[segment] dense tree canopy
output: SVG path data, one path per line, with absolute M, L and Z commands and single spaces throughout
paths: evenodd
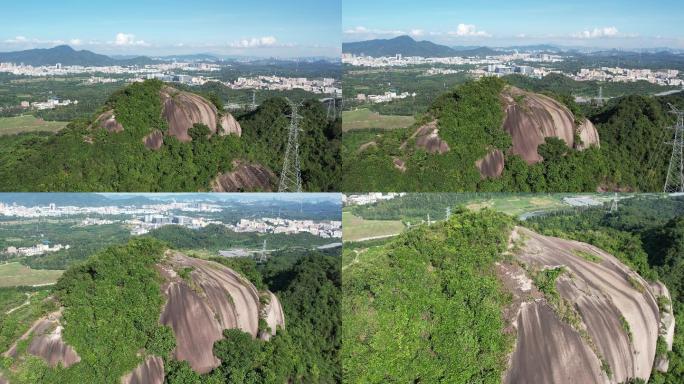
M 395 382 L 456 383 L 499 383 L 512 347 L 512 337 L 503 332 L 504 326 L 501 309 L 509 301 L 491 267 L 506 248 L 512 222 L 507 216 L 487 210 L 477 213 L 456 212 L 450 221 L 413 229 L 385 245 L 364 250 L 346 250 L 345 260 L 354 260 L 344 265 L 342 310 L 344 327 L 342 348 L 344 379 L 350 382 L 378 383 Z
M 419 116 L 413 127 L 388 131 L 366 130 L 355 131 L 344 135 L 342 189 L 346 191 L 482 191 L 555 192 L 613 190 L 659 191 L 663 187 L 670 148 L 664 144 L 670 137 L 671 131 L 666 128 L 673 123 L 673 118 L 668 112 L 668 102 L 684 108 L 684 99 L 680 96 L 656 97 L 635 95 L 616 98 L 604 106 L 578 106 L 568 91 L 556 92 L 560 87 L 540 86 L 519 81 L 484 78 L 476 81 L 467 82 L 437 98 L 425 114 Z M 586 118 L 591 120 L 599 133 L 601 148 L 591 148 L 582 151 L 564 146 L 560 139 L 550 138 L 537 149 L 544 161 L 529 166 L 520 157 L 506 152 L 511 144 L 509 135 L 502 129 L 504 114 L 500 95 L 506 81 L 544 93 L 564 104 L 573 112 L 577 126 Z M 443 154 L 431 154 L 415 146 L 411 136 L 416 128 L 435 119 L 439 121 L 439 136 L 450 146 L 450 151 Z M 505 165 L 502 175 L 494 179 L 482 179 L 474 163 L 495 147 L 504 151 Z M 403 162 L 404 171 L 394 164 L 398 158 Z
M 93 127 L 97 114 L 91 119 L 75 120 L 63 130 L 53 135 L 28 133 L 0 138 L 0 176 L 3 180 L 0 188 L 13 191 L 188 191 L 209 190 L 211 181 L 220 173 L 232 170 L 234 160 L 262 163 L 277 174 L 282 166 L 287 134 L 289 107 L 283 98 L 268 99 L 258 109 L 238 116 L 243 130 L 243 138 L 203 134 L 207 127 L 196 127 L 189 132 L 196 138 L 186 144 L 167 134 L 160 149 L 152 151 L 143 145 L 143 138 L 155 129 L 165 133 L 169 127 L 163 116 L 159 90 L 165 85 L 157 80 L 134 84 L 113 93 L 101 111 L 114 110 L 117 121 L 123 125 L 124 132 L 111 133 L 104 129 Z M 340 121 L 327 120 L 326 111 L 319 101 L 309 100 L 301 108 L 303 134 L 300 144 L 303 185 L 309 191 L 324 191 L 333 189 L 338 179 Z

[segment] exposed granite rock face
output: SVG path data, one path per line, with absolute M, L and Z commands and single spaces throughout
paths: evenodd
M 271 293 L 269 306 L 261 308 L 259 293 L 254 285 L 229 268 L 214 262 L 189 257 L 177 252 L 168 252 L 163 264 L 158 265 L 158 269 L 165 280 L 162 289 L 167 301 L 160 318 L 160 322 L 172 328 L 177 341 L 173 356 L 176 360 L 186 360 L 197 373 L 206 373 L 220 365 L 220 361 L 213 355 L 213 344 L 223 338 L 223 330 L 236 328 L 257 337 L 259 333 L 259 320 L 261 312 L 265 314 L 265 319 L 272 331 L 271 335 L 275 334 L 277 327 L 284 327 L 284 316 L 278 299 Z M 184 268 L 191 268 L 189 278 L 183 279 L 175 271 Z
M 480 172 L 482 178 L 495 178 L 499 177 L 502 173 L 504 168 L 504 155 L 502 151 L 497 149 L 490 152 L 482 158 L 476 161 L 475 164 Z
M 563 140 L 570 147 L 581 150 L 594 146 L 600 146 L 599 135 L 594 125 L 586 118 L 578 128 L 575 124 L 575 118 L 571 111 L 561 103 L 547 96 L 519 89 L 515 87 L 510 86 L 505 88 L 501 95 L 505 113 L 503 129 L 511 135 L 512 145 L 507 154 L 518 155 L 529 164 L 534 164 L 543 160 L 538 153 L 538 146 L 544 143 L 546 138 L 555 137 Z M 503 154 L 494 150 L 475 163 L 483 178 L 500 176 L 503 169 L 505 160 Z M 582 142 L 575 143 L 575 132 Z
M 423 149 L 429 153 L 434 154 L 443 154 L 449 152 L 450 149 L 447 143 L 439 137 L 438 121 L 434 120 L 416 129 L 411 138 L 416 140 L 415 143 L 416 147 Z M 403 149 L 407 146 L 407 142 L 404 142 L 400 148 Z
M 219 175 L 211 184 L 211 188 L 213 192 L 228 192 L 251 191 L 260 191 L 269 192 L 273 190 L 277 182 L 277 176 L 269 169 L 259 164 L 250 164 L 239 161 L 233 161 L 233 171 Z
M 187 131 L 196 124 L 202 124 L 207 126 L 210 130 L 212 134 L 217 133 L 221 135 L 234 134 L 240 137 L 241 133 L 241 127 L 231 114 L 227 113 L 220 117 L 217 108 L 210 102 L 201 96 L 188 92 L 184 92 L 168 86 L 166 86 L 160 91 L 160 95 L 162 102 L 162 115 L 167 122 L 169 127 L 168 134 L 174 136 L 185 143 L 192 140 Z
M 570 383 L 584 382 L 599 383 L 620 383 L 632 378 L 649 379 L 655 358 L 656 343 L 661 331 L 662 318 L 655 298 L 662 295 L 662 289 L 657 290 L 637 274 L 613 256 L 593 246 L 584 243 L 540 235 L 525 228 L 517 227 L 512 236 L 525 242 L 514 255 L 515 259 L 531 271 L 561 267 L 565 270 L 556 280 L 556 288 L 567 312 L 576 315 L 561 314 L 547 299 L 524 297 L 520 300 L 514 300 L 518 309 L 512 324 L 517 330 L 517 340 L 505 377 L 504 383 L 537 382 Z M 509 289 L 514 296 L 522 296 L 514 290 Z M 612 374 L 607 374 L 606 364 Z
M 524 91 L 515 87 L 507 87 L 501 94 L 504 105 L 505 114 L 503 129 L 511 135 L 512 141 L 511 154 L 519 155 L 529 164 L 533 164 L 542 160 L 537 151 L 537 147 L 544 142 L 547 137 L 556 137 L 564 140 L 569 147 L 573 147 L 575 128 L 574 117 L 568 108 L 550 97 L 535 93 Z
M 165 376 L 163 358 L 156 356 L 151 356 L 144 360 L 135 370 L 121 378 L 121 384 L 163 384 Z
M 155 130 L 143 138 L 143 142 L 145 146 L 149 149 L 155 150 L 160 149 L 163 144 L 163 134 L 160 130 Z
M 241 136 L 241 127 L 238 121 L 229 113 L 225 113 L 221 118 L 219 135 L 223 136 L 231 134 L 235 135 L 239 137 Z
M 117 121 L 113 110 L 110 110 L 103 113 L 98 117 L 93 125 L 100 128 L 105 129 L 109 132 L 119 133 L 124 131 L 124 127 Z
M 50 367 L 55 367 L 59 364 L 65 367 L 78 363 L 81 359 L 73 348 L 65 343 L 62 338 L 61 309 L 37 320 L 27 332 L 4 353 L 4 356 L 11 357 L 17 357 L 17 342 L 23 340 L 31 339 L 26 351 L 30 354 L 42 358 Z
M 259 331 L 258 337 L 264 340 L 270 340 L 270 338 L 276 334 L 278 327 L 285 327 L 285 318 L 282 307 L 276 295 L 271 292 L 268 292 L 268 304 L 262 308 L 261 317 L 264 318 L 269 328 L 267 331 Z
M 394 167 L 398 170 L 402 172 L 406 172 L 407 168 L 405 163 L 402 159 L 394 157 L 393 160 Z
M 586 149 L 593 146 L 600 147 L 600 142 L 598 133 L 595 127 L 592 122 L 587 119 L 585 119 L 583 123 L 577 128 L 579 136 L 581 143 L 576 143 L 576 148 L 581 150 Z

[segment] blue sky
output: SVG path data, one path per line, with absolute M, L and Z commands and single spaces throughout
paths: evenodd
M 390 38 L 404 33 L 420 40 L 429 40 L 450 45 L 483 45 L 498 46 L 526 44 L 551 43 L 572 46 L 631 48 L 667 47 L 684 48 L 684 18 L 680 0 L 639 1 L 635 0 L 569 0 L 565 1 L 545 0 L 492 0 L 474 1 L 452 0 L 425 0 L 421 1 L 403 0 L 343 0 L 342 15 L 343 41 L 356 41 L 374 38 Z
M 50 47 L 59 44 L 68 44 L 78 48 L 109 54 L 143 54 L 152 55 L 208 52 L 229 55 L 296 57 L 301 56 L 338 56 L 341 50 L 341 3 L 336 0 L 297 0 L 289 1 L 267 0 L 248 1 L 224 0 L 196 0 L 190 1 L 168 0 L 119 0 L 103 1 L 67 0 L 63 1 L 24 0 L 3 3 L 0 12 L 0 51 Z

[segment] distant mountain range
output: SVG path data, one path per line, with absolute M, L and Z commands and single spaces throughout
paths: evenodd
M 39 66 L 46 65 L 55 65 L 59 63 L 66 66 L 72 65 L 95 66 L 124 65 L 132 65 L 136 64 L 141 65 L 152 63 L 155 61 L 151 58 L 142 56 L 125 59 L 118 59 L 85 50 L 75 50 L 69 46 L 65 45 L 61 45 L 52 48 L 42 49 L 34 49 L 12 52 L 0 53 L 0 62 L 23 63 L 27 65 Z
M 457 51 L 447 46 L 437 44 L 427 41 L 417 41 L 408 36 L 400 36 L 392 39 L 379 39 L 348 43 L 343 43 L 342 48 L 344 53 L 377 57 L 386 56 L 391 56 L 399 54 L 406 56 L 439 57 L 448 57 L 461 55 L 463 51 Z
M 7 62 L 37 66 L 61 64 L 65 66 L 77 65 L 90 66 L 102 66 L 119 65 L 123 66 L 152 64 L 161 62 L 182 61 L 202 62 L 233 61 L 243 61 L 249 63 L 291 63 L 304 62 L 308 63 L 323 62 L 339 62 L 339 57 L 309 57 L 275 58 L 239 56 L 225 56 L 208 53 L 156 56 L 152 57 L 137 55 L 113 55 L 109 56 L 95 53 L 87 50 L 76 50 L 66 44 L 50 48 L 44 48 L 10 52 L 0 52 L 0 62 Z
M 561 46 L 549 44 L 524 45 L 500 47 L 470 46 L 455 46 L 451 47 L 434 43 L 429 41 L 417 41 L 409 36 L 401 36 L 391 39 L 380 39 L 343 43 L 342 47 L 344 53 L 376 57 L 400 55 L 407 56 L 438 57 L 470 57 L 477 56 L 481 57 L 516 51 L 523 52 L 568 53 L 575 54 L 604 56 L 609 55 L 645 55 L 649 54 L 662 57 L 676 57 L 682 55 L 682 50 L 667 48 L 633 49 L 610 49 L 591 47 Z
M 386 56 L 393 56 L 399 54 L 403 56 L 442 57 L 453 57 L 457 56 L 466 57 L 494 55 L 498 53 L 496 50 L 486 47 L 476 46 L 462 46 L 450 47 L 438 44 L 428 41 L 417 41 L 409 36 L 400 36 L 392 39 L 379 39 L 364 41 L 347 43 L 343 43 L 343 52 L 347 53 L 377 57 Z

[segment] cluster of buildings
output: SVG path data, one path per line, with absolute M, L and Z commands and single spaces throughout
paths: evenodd
M 341 94 L 341 89 L 335 86 L 335 79 L 329 78 L 316 79 L 298 78 L 283 77 L 277 76 L 258 76 L 256 77 L 240 77 L 232 82 L 223 82 L 224 85 L 232 89 L 258 89 L 284 91 L 297 89 L 301 89 L 308 92 L 318 94 L 333 94 L 337 95 Z
M 405 99 L 409 97 L 415 98 L 416 94 L 415 92 L 411 93 L 407 92 L 398 93 L 393 91 L 391 92 L 386 92 L 381 95 L 375 95 L 357 94 L 356 100 L 361 102 L 382 103 L 388 102 L 399 99 Z
M 79 65 L 69 66 L 63 66 L 62 64 L 39 66 L 9 63 L 0 63 L 0 72 L 10 73 L 16 75 L 36 77 L 77 75 L 86 74 L 132 75 L 136 76 L 141 75 L 157 73 L 167 73 L 173 71 L 198 72 L 215 72 L 220 70 L 221 66 L 217 64 L 205 63 L 169 62 L 141 65 L 121 66 L 117 65 L 109 66 L 83 66 Z
M 71 206 L 59 206 L 53 203 L 46 206 L 34 206 L 28 207 L 15 204 L 5 204 L 0 201 L 0 216 L 27 218 L 54 217 L 80 215 L 118 216 L 123 215 L 133 216 L 136 215 L 151 215 L 176 210 L 184 212 L 202 212 L 206 213 L 217 212 L 221 212 L 222 208 L 217 205 L 205 203 L 187 202 L 175 202 L 144 205 L 140 207 L 132 206 L 119 206 L 115 205 L 107 206 L 87 206 L 83 207 Z M 91 221 L 98 219 L 86 219 Z
M 432 67 L 434 68 L 429 68 L 425 73 L 426 76 L 443 75 L 457 74 L 463 72 L 463 70 L 454 69 L 442 68 L 436 68 Z
M 565 75 L 577 81 L 593 81 L 616 82 L 627 82 L 646 81 L 650 83 L 665 86 L 684 86 L 684 79 L 679 78 L 679 71 L 671 69 L 663 70 L 639 69 L 631 69 L 616 67 L 602 67 L 593 69 L 583 68 L 576 74 Z
M 155 229 L 170 225 L 182 226 L 191 229 L 198 229 L 203 228 L 211 224 L 224 224 L 219 221 L 206 219 L 202 217 L 197 218 L 179 215 L 148 214 L 141 217 L 125 221 L 130 227 L 130 233 L 135 236 L 146 234 Z
M 280 234 L 288 234 L 307 233 L 324 238 L 342 238 L 342 225 L 341 221 L 324 221 L 302 220 L 293 220 L 281 218 L 259 218 L 257 219 L 241 219 L 236 225 L 225 225 L 235 232 L 251 232 Z
M 400 197 L 405 195 L 405 193 L 386 193 L 374 192 L 376 193 L 360 194 L 342 195 L 342 201 L 343 205 L 347 206 L 360 205 L 364 205 L 373 204 L 382 201 L 391 200 L 395 198 Z
M 113 224 L 119 222 L 118 220 L 113 220 L 94 218 L 85 218 L 77 226 L 84 227 L 91 226 L 95 226 L 108 225 Z
M 78 105 L 78 100 L 73 100 L 68 99 L 60 101 L 58 98 L 51 98 L 44 102 L 33 102 L 29 103 L 28 101 L 22 101 L 19 106 L 23 109 L 34 108 L 32 109 L 40 110 L 53 109 L 60 106 Z
M 509 64 L 490 64 L 485 67 L 474 69 L 468 72 L 476 78 L 490 76 L 500 77 L 514 74 L 518 74 L 530 77 L 538 78 L 540 79 L 554 71 L 543 67 L 534 67 L 525 65 Z
M 483 65 L 511 63 L 516 61 L 542 63 L 551 63 L 563 61 L 563 56 L 543 53 L 519 53 L 502 53 L 498 55 L 490 55 L 482 57 L 463 57 L 459 56 L 449 57 L 425 57 L 417 56 L 405 57 L 400 54 L 393 56 L 373 57 L 346 53 L 342 55 L 342 63 L 353 66 L 377 68 L 388 67 L 402 67 L 422 65 L 440 65 L 453 66 L 474 65 L 479 66 Z
M 51 252 L 55 252 L 59 251 L 63 249 L 68 249 L 71 247 L 68 245 L 57 244 L 53 246 L 50 246 L 49 242 L 43 242 L 35 245 L 31 247 L 16 247 L 12 246 L 8 247 L 5 251 L 6 254 L 16 256 L 35 256 L 40 255 Z

